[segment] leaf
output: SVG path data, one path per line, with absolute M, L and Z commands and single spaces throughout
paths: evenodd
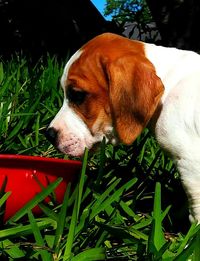
M 76 192 L 76 197 L 73 209 L 73 211 L 70 224 L 69 231 L 65 248 L 63 259 L 63 261 L 68 260 L 70 260 L 71 256 L 72 248 L 74 240 L 75 235 L 75 231 L 79 215 L 80 208 L 82 199 L 82 193 L 84 184 L 84 180 L 87 162 L 88 152 L 88 150 L 86 149 L 84 154 L 83 163 L 80 180 L 78 186 L 79 189 Z
M 97 222 L 95 223 L 99 225 L 98 226 L 102 228 L 108 232 L 113 236 L 118 239 L 128 239 L 133 242 L 137 243 L 138 239 L 138 237 L 136 238 L 132 235 L 130 233 L 125 227 L 119 227 L 105 224 Z
M 71 261 L 89 261 L 102 260 L 106 260 L 105 251 L 105 249 L 103 248 L 94 248 L 92 249 L 88 249 L 80 253 L 71 259 Z
M 5 251 L 12 259 L 16 259 L 23 258 L 25 256 L 24 252 L 14 243 L 9 240 L 10 239 L 6 239 L 1 242 L 1 246 L 4 252 Z
M 135 215 L 134 211 L 127 205 L 128 204 L 123 201 L 120 201 L 120 206 L 122 207 L 123 211 L 125 211 L 128 216 L 133 218 L 135 221 L 138 221 L 142 218 L 140 217 L 136 214 Z
M 50 255 L 47 250 L 43 249 L 41 249 L 45 247 L 45 244 L 42 236 L 40 232 L 40 230 L 34 217 L 31 211 L 28 211 L 28 215 L 30 223 L 32 228 L 33 234 L 35 238 L 36 243 L 38 248 L 37 248 L 39 253 L 40 253 L 41 256 L 43 261 L 49 261 L 50 259 Z
M 99 166 L 97 178 L 95 184 L 97 192 L 99 189 L 100 183 L 102 179 L 104 173 L 105 159 L 106 161 L 105 151 L 106 143 L 105 138 L 104 136 L 102 143 L 101 141 L 100 157 L 100 164 Z
M 117 180 L 112 184 L 110 186 L 99 198 L 92 208 L 92 212 L 90 216 L 90 220 L 94 218 L 97 214 L 106 209 L 106 207 L 110 206 L 111 204 L 112 203 L 116 201 L 117 203 L 120 199 L 121 194 L 131 188 L 137 181 L 137 178 L 133 178 L 121 187 L 115 191 L 111 196 L 110 193 L 110 192 L 116 188 L 116 186 L 120 181 L 120 179 Z
M 198 231 L 196 236 L 196 240 L 194 249 L 193 258 L 194 261 L 199 261 L 200 259 L 200 231 Z
M 63 259 L 63 261 L 66 261 L 71 259 L 71 255 L 73 243 L 74 242 L 75 230 L 77 222 L 77 210 L 78 200 L 78 196 L 77 199 L 76 199 L 74 204 L 73 211 L 70 224 L 69 231 L 67 238 L 67 242 L 66 242 L 64 254 Z
M 177 251 L 177 255 L 178 255 L 183 252 L 187 245 L 188 245 L 188 241 L 199 231 L 200 231 L 200 225 L 195 224 L 197 223 L 192 223 L 192 224 L 189 230 L 181 243 Z
M 2 240 L 10 238 L 18 238 L 21 236 L 29 235 L 32 234 L 32 229 L 31 225 L 23 225 L 25 226 L 20 225 L 18 226 L 14 226 L 16 227 L 0 230 L 0 240 Z M 47 218 L 42 218 L 44 219 L 40 219 L 37 223 L 38 227 L 41 229 L 47 228 L 52 226 L 53 227 L 57 226 L 56 225 L 56 223 L 54 220 Z
M 3 205 L 11 194 L 11 192 L 6 192 L 0 199 L 0 207 Z
M 186 248 L 182 249 L 184 250 L 172 261 L 184 261 L 188 260 L 188 259 L 194 252 L 197 246 L 199 249 L 199 240 L 196 240 L 199 238 L 195 237 L 191 240 L 190 244 L 188 244 Z M 199 259 L 198 259 L 192 259 L 190 260 L 199 261 Z M 197 245 L 198 243 L 198 247 Z
M 161 185 L 158 181 L 156 184 L 155 191 L 154 200 L 153 215 L 152 226 L 149 238 L 149 251 L 154 254 L 156 255 L 158 252 L 166 242 L 164 235 L 164 233 L 162 227 L 162 221 L 161 204 Z
M 44 204 L 40 202 L 41 203 L 38 203 L 39 208 L 42 210 L 45 215 L 52 219 L 56 221 L 58 221 L 58 216 L 56 212 Z
M 87 165 L 88 153 L 88 149 L 85 149 L 84 157 L 83 160 L 81 173 L 78 189 L 78 195 L 77 210 L 77 220 L 79 216 L 80 207 L 82 199 L 83 188 L 84 184 L 86 169 Z
M 53 248 L 54 249 L 56 254 L 58 254 L 60 248 L 59 246 L 62 238 L 65 225 L 67 212 L 68 202 L 69 198 L 69 194 L 71 186 L 70 182 L 67 186 L 67 189 L 64 196 L 63 203 L 61 207 L 60 213 L 58 215 L 57 224 L 57 228 L 55 234 L 55 238 Z
M 114 181 L 99 197 L 98 195 L 98 198 L 94 204 L 92 208 L 93 215 L 91 216 L 93 217 L 98 213 L 100 212 L 99 209 L 100 206 L 102 206 L 102 203 L 107 199 L 110 197 L 110 193 L 115 189 L 121 180 L 122 179 L 118 179 Z
M 0 85 L 2 83 L 4 78 L 4 73 L 3 64 L 4 63 L 0 62 Z

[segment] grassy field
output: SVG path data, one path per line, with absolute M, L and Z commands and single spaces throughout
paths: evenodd
M 180 183 L 180 178 L 171 160 L 160 150 L 147 128 L 131 147 L 106 145 L 102 142 L 101 147 L 94 155 L 86 150 L 83 160 L 83 167 L 78 181 L 67 188 L 63 204 L 57 206 L 53 200 L 48 205 L 43 202 L 46 194 L 51 195 L 56 186 L 60 183 L 60 178 L 49 186 L 39 194 L 40 201 L 39 205 L 43 211 L 43 215 L 39 217 L 34 216 L 29 206 L 25 206 L 13 217 L 3 224 L 3 208 L 9 195 L 1 189 L 0 198 L 0 225 L 0 260 L 41 260 L 45 261 L 54 260 L 90 261 L 97 260 L 169 260 L 182 261 L 191 260 L 200 261 L 200 251 L 199 226 L 188 222 L 187 200 Z M 64 158 L 44 137 L 44 130 L 62 104 L 63 99 L 59 81 L 62 72 L 63 64 L 54 58 L 41 59 L 36 65 L 30 65 L 26 59 L 17 56 L 8 62 L 0 61 L 0 153 L 35 155 Z M 31 206 L 35 206 L 37 199 L 33 199 Z

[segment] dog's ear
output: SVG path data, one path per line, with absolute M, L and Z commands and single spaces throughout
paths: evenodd
M 156 74 L 153 65 L 145 58 L 129 56 L 120 58 L 107 64 L 107 69 L 109 85 L 109 90 L 110 104 L 113 121 L 116 130 L 120 140 L 125 144 L 131 144 L 143 130 L 154 113 L 157 107 L 164 90 L 164 87 L 160 79 Z

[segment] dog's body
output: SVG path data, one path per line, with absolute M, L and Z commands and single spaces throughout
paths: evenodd
M 119 140 L 125 144 L 131 144 L 149 122 L 152 127 L 159 144 L 172 155 L 176 163 L 191 203 L 192 214 L 195 219 L 200 221 L 200 55 L 193 52 L 163 47 L 131 40 L 112 34 L 107 33 L 99 36 L 90 41 L 74 54 L 65 67 L 61 82 L 65 94 L 63 106 L 50 125 L 49 134 L 61 151 L 74 156 L 82 155 L 85 147 L 91 148 L 93 144 L 100 141 L 105 136 L 108 142 L 115 143 Z

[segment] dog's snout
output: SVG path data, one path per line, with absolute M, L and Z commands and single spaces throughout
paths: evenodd
M 48 127 L 45 134 L 46 138 L 53 144 L 55 145 L 57 137 L 57 135 L 58 131 L 54 128 L 52 127 Z

